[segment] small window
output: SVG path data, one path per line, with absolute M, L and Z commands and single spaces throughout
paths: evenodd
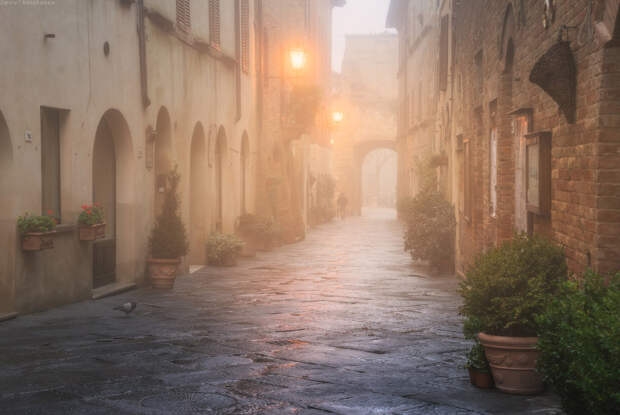
M 41 171 L 42 179 L 41 183 L 42 187 L 42 214 L 52 216 L 60 223 L 61 215 L 61 146 L 60 133 L 62 120 L 64 111 L 58 109 L 42 107 L 40 112 L 41 120 Z
M 526 135 L 526 203 L 528 211 L 538 215 L 545 216 L 549 214 L 551 202 L 551 143 L 551 134 L 548 132 L 539 132 Z
M 439 58 L 439 91 L 446 91 L 448 82 L 448 58 L 449 46 L 448 42 L 449 36 L 449 16 L 448 15 L 441 17 L 440 45 L 439 50 L 440 54 Z
M 247 73 L 249 70 L 250 43 L 249 22 L 249 0 L 241 0 L 240 11 L 240 15 L 241 31 L 240 35 L 241 39 L 241 67 L 243 71 Z
M 214 47 L 221 48 L 220 25 L 220 0 L 209 0 L 209 30 L 210 42 Z
M 176 0 L 176 21 L 178 29 L 186 33 L 190 32 L 191 25 L 190 0 Z
M 472 217 L 472 167 L 471 148 L 469 139 L 465 139 L 463 142 L 463 159 L 464 199 L 464 204 L 463 211 L 466 220 L 470 221 Z

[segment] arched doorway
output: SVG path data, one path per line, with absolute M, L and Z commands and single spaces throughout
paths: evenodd
M 247 211 L 247 177 L 249 169 L 249 141 L 248 137 L 247 132 L 244 132 L 241 142 L 240 163 L 240 202 L 241 204 L 240 213 L 244 215 Z
M 366 155 L 362 163 L 362 197 L 361 199 L 362 207 L 375 208 L 395 208 L 396 202 L 397 170 L 397 154 L 395 150 L 391 149 L 380 148 L 371 151 Z
M 225 203 L 224 196 L 225 179 L 224 175 L 227 156 L 227 143 L 226 134 L 224 128 L 220 126 L 217 137 L 215 152 L 215 175 L 216 197 L 216 230 L 222 232 L 224 228 L 223 224 L 224 218 L 224 207 Z
M 158 113 L 156 124 L 156 130 L 154 150 L 155 192 L 154 208 L 156 216 L 160 212 L 167 183 L 166 177 L 173 167 L 171 128 L 171 122 L 169 114 L 166 108 L 162 106 Z
M 190 188 L 189 193 L 190 207 L 190 217 L 189 228 L 190 242 L 189 261 L 190 265 L 202 265 L 206 263 L 205 259 L 206 239 L 206 217 L 205 213 L 207 206 L 207 198 L 206 194 L 207 182 L 205 135 L 202 125 L 199 122 L 195 127 L 192 137 L 190 149 Z
M 0 197 L 0 252 L 3 252 L 0 256 L 0 314 L 12 311 L 13 305 L 14 285 L 12 269 L 12 258 L 14 258 L 14 252 L 16 243 L 15 238 L 15 221 L 14 202 L 12 197 Z M 13 154 L 11 141 L 7 124 L 1 111 L 0 114 L 0 194 L 5 195 L 9 195 L 13 194 L 12 186 L 13 186 L 12 174 L 13 170 Z
M 96 131 L 93 152 L 93 169 L 92 173 L 93 193 L 93 202 L 102 205 L 105 213 L 106 229 L 106 237 L 93 243 L 93 289 L 118 281 L 128 281 L 133 280 L 135 268 L 134 235 L 134 223 L 133 210 L 135 194 L 134 183 L 134 164 L 131 137 L 127 123 L 119 111 L 111 109 L 102 116 Z

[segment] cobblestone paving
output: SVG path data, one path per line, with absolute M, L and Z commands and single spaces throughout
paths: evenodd
M 556 398 L 548 394 L 535 397 L 512 396 L 472 388 L 463 365 L 468 343 L 462 338 L 458 310 L 457 282 L 454 276 L 430 277 L 412 265 L 409 257 L 402 250 L 401 226 L 386 211 L 373 211 L 371 216 L 334 222 L 314 229 L 305 241 L 245 260 L 236 268 L 204 268 L 193 274 L 179 278 L 173 291 L 161 292 L 144 288 L 114 297 L 66 306 L 0 324 L 0 414 L 172 414 L 195 413 L 258 414 L 467 414 L 490 413 L 515 414 L 558 414 Z M 138 301 L 137 310 L 126 318 L 111 307 L 129 300 Z

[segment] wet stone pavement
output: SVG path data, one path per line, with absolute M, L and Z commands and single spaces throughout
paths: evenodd
M 193 413 L 252 414 L 526 414 L 559 414 L 557 400 L 550 394 L 533 397 L 512 396 L 471 387 L 464 366 L 468 342 L 463 339 L 458 314 L 457 279 L 453 276 L 427 276 L 423 269 L 416 268 L 402 248 L 402 230 L 390 211 L 374 210 L 370 216 L 337 221 L 315 228 L 304 241 L 243 261 L 235 268 L 204 268 L 188 276 L 179 277 L 173 291 L 163 292 L 145 288 L 104 299 L 70 305 L 0 323 L 0 414 L 178 414 Z M 128 300 L 138 301 L 138 308 L 128 318 L 111 308 Z

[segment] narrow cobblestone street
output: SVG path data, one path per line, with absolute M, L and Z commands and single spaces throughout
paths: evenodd
M 0 412 L 4 414 L 144 414 L 205 413 L 385 414 L 558 413 L 558 403 L 553 396 L 522 397 L 475 389 L 470 385 L 464 365 L 468 344 L 462 337 L 458 311 L 457 279 L 452 276 L 429 277 L 421 270 L 416 270 L 402 247 L 402 232 L 391 211 L 374 210 L 364 217 L 332 222 L 312 230 L 305 241 L 244 260 L 235 268 L 205 268 L 178 279 L 174 290 L 161 292 L 143 288 L 114 297 L 70 305 L 37 314 L 28 315 L 0 324 Z M 135 312 L 126 317 L 111 308 L 131 299 L 139 303 Z

